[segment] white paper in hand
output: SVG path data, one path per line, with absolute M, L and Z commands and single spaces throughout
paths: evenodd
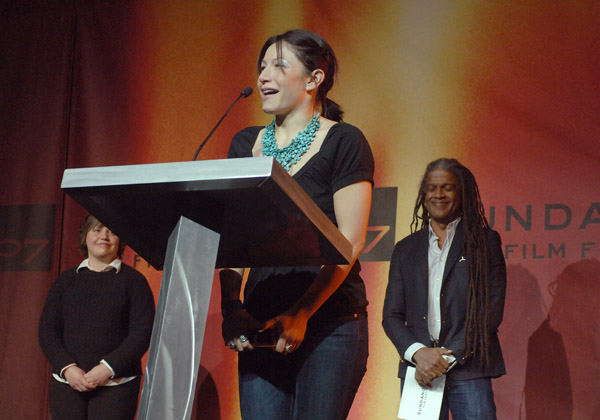
M 398 418 L 406 420 L 438 420 L 440 412 L 444 391 L 446 375 L 434 379 L 431 383 L 431 388 L 424 388 L 419 385 L 415 378 L 415 368 L 408 366 L 404 386 L 402 392 Z

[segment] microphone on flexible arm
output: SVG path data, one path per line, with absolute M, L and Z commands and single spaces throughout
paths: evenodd
M 247 87 L 242 90 L 240 94 L 233 102 L 224 114 L 205 139 L 200 145 L 196 151 L 192 160 L 195 161 L 200 151 L 227 115 L 240 98 L 246 98 L 253 93 L 253 87 Z

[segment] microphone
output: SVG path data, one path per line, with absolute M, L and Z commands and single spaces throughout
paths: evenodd
M 247 87 L 242 90 L 240 94 L 232 103 L 224 114 L 205 139 L 200 145 L 196 151 L 192 160 L 195 161 L 200 151 L 227 115 L 240 98 L 246 98 L 253 93 L 253 87 Z
M 240 95 L 240 96 L 244 96 L 242 97 L 246 98 L 252 94 L 253 92 L 253 88 L 251 87 L 245 87 L 247 88 L 243 89 Z

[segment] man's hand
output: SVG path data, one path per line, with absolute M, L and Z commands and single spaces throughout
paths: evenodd
M 84 377 L 85 373 L 82 369 L 75 365 L 68 367 L 64 372 L 64 376 L 65 378 L 73 389 L 80 392 L 91 391 L 96 387 L 87 381 Z
M 452 350 L 438 347 L 424 347 L 416 352 L 413 356 L 413 358 L 416 363 L 415 380 L 423 387 L 431 387 L 430 383 L 434 379 L 441 376 L 446 373 L 449 366 L 449 363 L 441 356 L 452 354 Z

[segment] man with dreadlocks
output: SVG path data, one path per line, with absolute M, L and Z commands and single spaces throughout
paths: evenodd
M 478 419 L 483 420 L 496 419 L 491 379 L 505 374 L 505 368 L 497 333 L 503 314 L 506 284 L 506 270 L 499 234 L 488 227 L 475 178 L 470 171 L 456 160 L 441 158 L 429 164 L 421 182 L 411 225 L 411 234 L 396 245 L 392 256 L 383 312 L 383 327 L 400 354 L 399 378 L 405 378 L 408 365 L 415 366 L 415 378 L 421 386 L 428 387 L 434 378 L 447 374 L 440 419 L 448 419 L 449 410 L 454 420 Z M 449 364 L 454 357 L 457 365 Z

